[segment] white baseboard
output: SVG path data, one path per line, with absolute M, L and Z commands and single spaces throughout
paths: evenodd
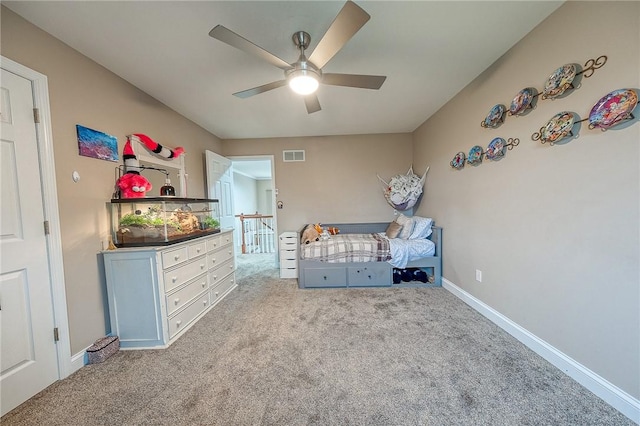
M 614 385 L 538 337 L 446 279 L 442 277 L 442 286 L 477 311 L 555 366 L 600 398 L 636 423 L 640 425 L 640 401 Z
M 75 354 L 71 357 L 71 370 L 68 375 L 70 375 L 77 371 L 85 365 L 87 364 L 87 359 L 86 350 L 88 347 L 83 350 L 82 351 Z

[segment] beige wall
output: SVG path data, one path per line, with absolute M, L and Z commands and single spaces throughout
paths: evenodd
M 278 232 L 299 230 L 305 223 L 372 222 L 393 220 L 393 209 L 386 203 L 382 193 L 382 185 L 375 174 L 386 180 L 399 173 L 405 173 L 412 164 L 412 134 L 379 134 L 375 135 L 335 136 L 270 139 L 224 140 L 222 155 L 229 156 L 273 155 L 275 159 L 275 186 L 278 191 L 277 200 L 284 202 L 284 208 L 277 210 Z M 282 150 L 305 150 L 306 162 L 284 162 Z M 425 161 L 413 163 L 416 172 L 422 173 L 429 164 Z
M 186 166 L 189 176 L 189 196 L 204 197 L 203 156 L 204 149 L 219 151 L 221 144 L 219 139 L 89 59 L 24 20 L 3 6 L 1 16 L 1 54 L 48 77 L 51 112 L 57 188 L 58 193 L 71 346 L 72 354 L 81 351 L 109 329 L 105 316 L 106 308 L 104 284 L 98 260 L 98 254 L 108 237 L 108 219 L 106 204 L 113 194 L 116 167 L 121 164 L 79 156 L 75 125 L 80 124 L 118 137 L 119 155 L 128 133 L 144 133 L 168 147 L 183 146 L 186 151 Z M 77 184 L 71 180 L 72 171 L 78 171 L 81 177 Z
M 579 137 L 561 145 L 551 146 L 530 139 L 555 113 L 568 109 L 586 119 L 594 103 L 606 93 L 619 88 L 640 88 L 640 2 L 567 2 L 437 113 L 414 132 L 414 164 L 431 163 L 425 190 L 425 199 L 418 213 L 433 216 L 444 228 L 444 277 L 631 395 L 640 398 L 639 162 L 640 126 L 638 122 L 604 132 L 588 129 L 586 122 L 575 128 Z M 538 101 L 537 108 L 523 117 L 508 117 L 499 129 L 482 129 L 479 124 L 494 104 L 502 103 L 508 106 L 518 90 L 530 86 L 541 90 L 547 77 L 556 68 L 568 62 L 582 63 L 605 54 L 609 62 L 589 78 L 583 78 L 580 87 L 562 99 Z M 467 152 L 475 144 L 486 147 L 493 137 L 518 137 L 522 143 L 498 162 L 490 162 L 456 171 L 448 165 L 457 151 Z M 475 282 L 475 269 L 483 270 L 483 283 Z

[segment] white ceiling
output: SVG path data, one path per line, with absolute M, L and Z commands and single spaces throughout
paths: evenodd
M 216 24 L 221 24 L 288 62 L 294 62 L 299 56 L 290 38 L 298 30 L 309 32 L 312 38 L 308 53 L 312 51 L 343 5 L 344 1 L 160 1 L 67 1 L 61 2 L 1 1 L 7 7 L 133 84 L 222 139 L 409 132 L 414 130 L 560 5 L 562 1 L 358 1 L 372 18 L 324 68 L 323 72 L 386 75 L 387 79 L 379 91 L 322 85 L 317 94 L 323 110 L 307 115 L 303 100 L 285 87 L 245 99 L 236 98 L 232 93 L 282 79 L 284 72 L 270 64 L 207 36 Z

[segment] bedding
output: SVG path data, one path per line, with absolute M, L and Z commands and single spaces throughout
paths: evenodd
M 388 240 L 390 244 L 390 259 L 387 261 L 396 268 L 405 269 L 409 262 L 436 255 L 435 254 L 435 243 L 428 239 L 413 239 L 405 240 L 397 238 Z
M 373 233 L 371 234 L 340 234 L 332 236 L 328 239 L 308 243 L 301 246 L 301 259 L 309 259 L 332 263 L 361 262 L 380 262 L 389 260 L 391 256 L 389 240 L 379 234 Z

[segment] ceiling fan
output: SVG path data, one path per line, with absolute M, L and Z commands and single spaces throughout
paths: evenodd
M 310 42 L 310 35 L 303 31 L 297 31 L 292 37 L 294 44 L 300 50 L 300 55 L 297 61 L 290 64 L 223 26 L 219 24 L 209 32 L 210 36 L 229 45 L 259 57 L 284 71 L 284 79 L 242 91 L 232 94 L 238 97 L 245 98 L 284 86 L 288 84 L 296 93 L 303 95 L 308 114 L 322 110 L 316 93 L 319 84 L 370 89 L 380 89 L 387 76 L 362 75 L 333 73 L 323 73 L 322 69 L 333 57 L 355 34 L 370 19 L 370 15 L 352 1 L 347 1 L 307 60 L 305 52 Z

